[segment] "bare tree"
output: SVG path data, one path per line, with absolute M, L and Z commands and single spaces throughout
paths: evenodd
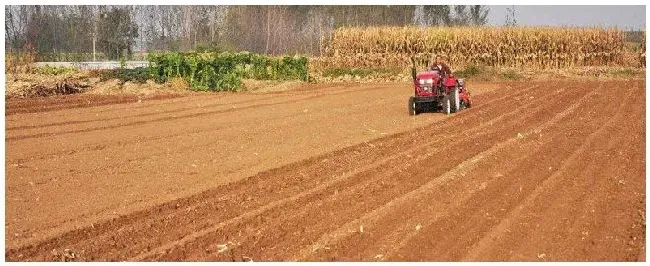
M 112 57 L 124 53 L 128 54 L 134 51 L 184 51 L 205 47 L 221 50 L 240 51 L 244 50 L 258 53 L 281 54 L 319 54 L 330 31 L 342 26 L 389 26 L 420 25 L 426 26 L 469 25 L 483 25 L 486 21 L 488 10 L 482 6 L 376 6 L 176 6 L 161 5 L 157 6 L 5 6 L 5 43 L 8 51 L 19 51 L 31 43 L 39 54 L 50 59 L 49 55 L 57 55 L 57 61 L 61 54 L 81 54 L 93 52 L 93 40 L 102 38 L 100 50 Z M 123 33 L 113 30 L 127 24 L 132 25 Z M 113 21 L 107 20 L 107 14 L 113 14 Z M 120 10 L 123 14 L 118 16 L 113 10 Z M 119 41 L 129 46 L 118 45 Z
M 487 22 L 487 17 L 489 12 L 489 8 L 479 5 L 473 5 L 471 6 L 470 7 L 470 12 L 471 24 L 474 25 L 485 25 Z
M 425 26 L 435 26 L 439 25 L 441 26 L 445 25 L 449 25 L 453 22 L 452 18 L 450 6 L 425 6 L 423 7 Z

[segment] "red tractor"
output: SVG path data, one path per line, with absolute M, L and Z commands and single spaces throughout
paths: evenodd
M 441 70 L 435 68 L 431 70 L 420 72 L 415 75 L 415 68 L 413 68 L 414 92 L 414 96 L 409 97 L 408 107 L 409 115 L 416 115 L 427 109 L 435 111 L 441 110 L 445 114 L 454 113 L 465 108 L 471 107 L 471 103 L 470 94 L 464 85 L 464 80 L 456 78 L 452 75 L 444 76 Z

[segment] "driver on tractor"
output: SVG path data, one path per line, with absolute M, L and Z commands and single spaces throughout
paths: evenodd
M 440 71 L 440 73 L 444 76 L 442 77 L 447 77 L 451 75 L 451 70 L 448 65 L 444 63 L 441 56 L 439 55 L 438 54 L 435 58 L 435 60 L 429 69 L 433 71 L 436 70 Z

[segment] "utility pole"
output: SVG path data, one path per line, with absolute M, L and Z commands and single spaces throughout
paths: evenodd
M 266 31 L 267 36 L 266 37 L 266 41 L 265 54 L 268 55 L 269 50 L 270 32 L 270 7 L 268 6 L 266 6 L 265 10 L 267 30 Z
M 96 33 L 93 33 L 93 62 L 96 62 Z
M 517 26 L 516 14 L 515 7 L 516 6 L 512 5 L 512 8 L 506 8 L 506 20 L 505 25 L 508 26 Z
M 96 13 L 92 14 L 95 16 L 93 23 L 93 62 L 96 62 L 96 40 L 98 28 L 98 24 L 100 19 L 101 19 L 102 13 L 101 15 L 101 10 L 95 9 L 97 10 L 92 10 Z

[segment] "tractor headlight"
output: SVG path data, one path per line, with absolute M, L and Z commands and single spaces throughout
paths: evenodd
M 419 81 L 420 85 L 423 85 L 425 82 L 425 80 L 421 79 Z
M 426 83 L 432 84 L 433 83 L 433 79 L 428 79 L 427 78 Z

